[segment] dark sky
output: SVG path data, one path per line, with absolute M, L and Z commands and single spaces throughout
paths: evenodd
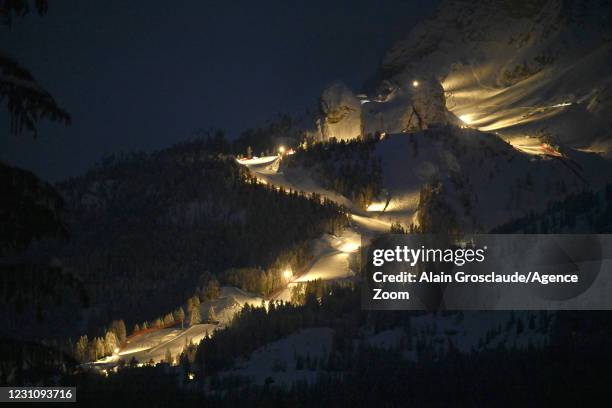
M 262 123 L 279 112 L 300 113 L 314 104 L 323 87 L 335 80 L 342 80 L 356 90 L 374 73 L 383 54 L 392 43 L 433 10 L 433 1 L 401 0 L 332 2 L 328 0 L 303 2 L 227 1 L 94 1 L 65 0 L 51 2 L 48 14 L 42 17 L 32 14 L 24 19 L 15 21 L 12 28 L 0 27 L 0 47 L 32 72 L 39 81 L 74 118 L 69 128 L 54 124 L 41 124 L 38 140 L 33 141 L 30 135 L 8 136 L 8 121 L 5 107 L 1 112 L 0 159 L 31 170 L 48 181 L 82 173 L 105 154 L 124 151 L 157 149 L 191 137 L 198 129 L 223 128 L 232 136 L 248 127 Z

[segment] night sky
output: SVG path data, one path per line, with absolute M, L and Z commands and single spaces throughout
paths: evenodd
M 124 151 L 159 149 L 191 137 L 201 129 L 223 128 L 230 137 L 251 126 L 256 126 L 280 112 L 298 114 L 308 107 L 314 107 L 321 90 L 332 81 L 340 79 L 356 90 L 375 72 L 381 58 L 392 42 L 410 30 L 413 25 L 433 11 L 435 2 L 401 0 L 332 2 L 328 0 L 303 2 L 167 1 L 51 1 L 49 12 L 43 17 L 33 14 L 15 21 L 12 28 L 0 27 L 0 48 L 30 70 L 40 82 L 74 118 L 70 127 L 46 122 L 41 124 L 38 139 L 34 141 L 30 135 L 8 136 L 8 116 L 4 105 L 1 114 L 0 160 L 32 170 L 42 178 L 53 181 L 82 173 L 103 155 Z

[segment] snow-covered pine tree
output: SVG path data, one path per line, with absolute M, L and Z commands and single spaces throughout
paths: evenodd
M 116 335 L 113 330 L 108 330 L 106 333 L 104 340 L 104 349 L 105 355 L 112 355 L 117 347 L 119 346 L 119 342 Z
M 216 314 L 213 307 L 211 306 L 210 306 L 207 312 L 207 322 L 210 323 L 216 322 L 217 320 Z
M 88 355 L 88 344 L 89 344 L 88 340 L 87 335 L 82 335 L 78 340 L 75 346 L 75 357 L 78 361 L 83 362 L 87 361 Z
M 190 320 L 190 326 L 192 326 L 201 322 L 201 317 L 199 305 L 197 307 L 193 307 L 191 308 L 189 320 Z
M 182 307 L 179 307 L 174 313 L 174 319 L 176 322 L 180 322 L 181 326 L 181 328 L 183 328 L 183 324 L 185 319 L 185 315 L 184 311 Z

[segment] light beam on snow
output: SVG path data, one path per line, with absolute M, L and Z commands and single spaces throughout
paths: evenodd
M 464 114 L 460 116 L 459 115 L 459 119 L 466 124 L 468 124 L 469 125 L 472 121 L 472 115 L 470 114 Z
M 567 108 L 576 104 L 576 101 L 553 92 L 556 83 L 561 80 L 566 71 L 555 71 L 543 70 L 511 85 L 503 85 L 499 79 L 499 66 L 492 64 L 467 64 L 458 66 L 444 78 L 441 84 L 445 92 L 447 108 L 463 122 L 470 127 L 486 132 L 496 131 L 506 140 L 519 132 L 523 133 L 526 129 L 531 129 L 533 124 L 564 114 Z
M 376 212 L 383 211 L 383 210 L 385 206 L 385 202 L 381 202 L 376 202 L 372 203 L 368 206 L 366 210 L 369 212 Z
M 350 253 L 354 252 L 359 249 L 360 245 L 360 243 L 358 242 L 351 241 L 341 244 L 338 248 L 339 250 L 345 253 Z

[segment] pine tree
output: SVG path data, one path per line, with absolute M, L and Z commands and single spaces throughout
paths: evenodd
M 75 346 L 75 357 L 78 361 L 83 362 L 87 361 L 88 355 L 88 346 L 89 344 L 88 339 L 86 335 L 84 335 L 80 337 Z
M 185 314 L 184 311 L 182 307 L 179 307 L 174 313 L 174 320 L 180 322 L 182 330 L 184 322 L 185 318 Z
M 193 307 L 191 308 L 189 320 L 190 320 L 190 326 L 192 326 L 201 322 L 200 308 L 199 305 L 197 307 Z
M 213 306 L 210 306 L 207 312 L 207 321 L 208 323 L 212 323 L 217 321 L 217 319 Z
M 206 287 L 205 294 L 205 298 L 208 300 L 215 300 L 219 298 L 220 292 L 220 287 L 219 283 L 216 279 L 212 278 L 208 283 Z
M 95 358 L 96 360 L 104 356 L 105 355 L 105 351 L 104 340 L 100 337 L 96 337 L 95 339 L 94 346 Z
M 174 319 L 173 315 L 170 313 L 169 313 L 165 315 L 163 321 L 164 326 L 167 327 L 173 326 L 175 322 Z
M 125 342 L 127 335 L 127 331 L 126 326 L 123 320 L 116 320 L 111 323 L 111 329 L 115 334 L 117 338 L 119 343 L 121 343 Z
M 522 321 L 522 319 L 518 319 L 517 324 L 516 333 L 517 335 L 521 334 L 524 330 L 524 325 Z
M 133 329 L 133 334 L 140 332 L 140 330 L 141 330 L 139 325 L 137 324 L 136 323 Z
M 164 360 L 167 364 L 172 365 L 173 363 L 173 358 L 169 348 L 167 348 L 166 351 L 165 355 Z
M 189 312 L 190 326 L 192 326 L 201 322 L 200 305 L 200 301 L 198 296 L 194 295 L 189 299 L 187 303 Z
M 197 295 L 193 295 L 188 301 L 188 307 L 191 312 L 192 307 L 193 308 L 199 308 L 200 304 L 200 300 L 198 296 Z
M 112 355 L 115 351 L 116 348 L 118 348 L 119 344 L 116 334 L 111 330 L 109 330 L 106 334 L 104 340 L 104 350 L 106 355 Z
M 90 340 L 87 347 L 87 356 L 86 360 L 89 361 L 93 361 L 97 360 L 96 349 L 96 340 L 95 338 L 91 340 Z
M 133 357 L 130 359 L 129 366 L 131 368 L 136 368 L 138 366 L 138 362 L 135 357 Z

